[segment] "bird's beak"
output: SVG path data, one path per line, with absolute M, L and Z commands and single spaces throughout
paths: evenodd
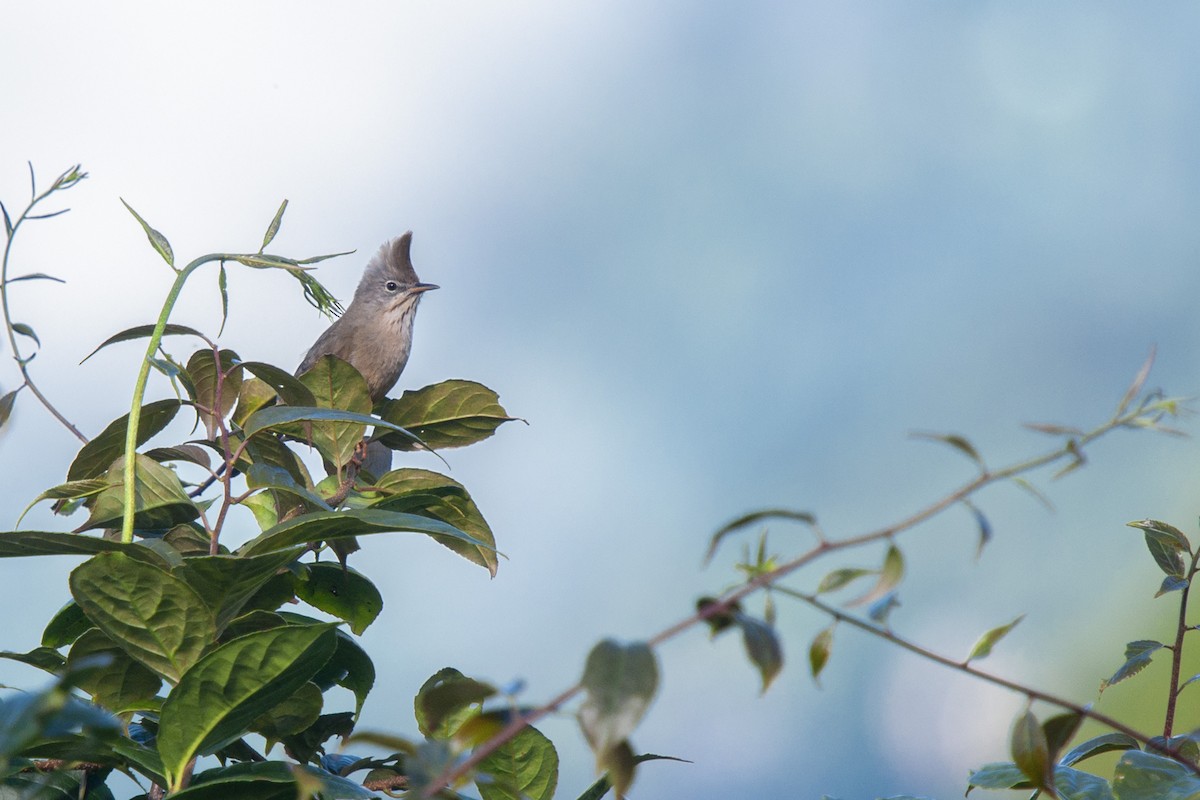
M 421 293 L 440 288 L 438 285 L 426 283 L 418 283 L 410 289 L 410 293 Z

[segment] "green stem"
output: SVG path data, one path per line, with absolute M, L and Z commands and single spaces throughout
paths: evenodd
M 186 280 L 194 270 L 208 262 L 232 260 L 235 256 L 228 254 L 209 254 L 194 260 L 178 273 L 165 301 L 151 336 L 135 385 L 133 399 L 128 421 L 125 449 L 124 476 L 124 514 L 121 541 L 130 544 L 133 540 L 134 517 L 136 500 L 136 470 L 135 459 L 141 410 L 152 359 L 159 346 L 170 315 Z

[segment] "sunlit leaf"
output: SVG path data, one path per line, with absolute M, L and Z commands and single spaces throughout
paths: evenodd
M 1010 622 L 992 629 L 983 634 L 972 648 L 966 660 L 968 662 L 985 657 L 990 654 L 994 645 L 998 642 L 1022 621 L 1026 615 L 1022 614 Z
M 527 727 L 516 736 L 503 744 L 477 765 L 478 772 L 490 779 L 476 781 L 482 800 L 550 800 L 554 795 L 558 780 L 559 758 L 552 742 L 535 728 Z
M 419 729 L 425 736 L 444 739 L 452 736 L 461 724 L 473 713 L 473 709 L 497 694 L 497 689 L 491 685 L 466 676 L 454 668 L 443 668 L 425 681 L 414 699 L 414 710 Z
M 650 647 L 640 642 L 624 645 L 612 640 L 604 640 L 595 646 L 588 656 L 581 684 L 587 695 L 578 712 L 580 726 L 600 765 L 613 750 L 623 743 L 638 724 L 656 693 L 658 682 L 658 670 L 656 658 Z
M 518 418 L 510 417 L 499 403 L 496 392 L 479 383 L 463 380 L 451 380 L 416 390 L 405 391 L 400 398 L 388 400 L 381 411 L 381 418 L 410 432 L 431 449 L 439 449 L 466 446 L 490 437 L 501 424 Z M 386 446 L 394 450 L 410 451 L 424 448 L 408 435 L 391 433 L 379 436 L 377 431 L 376 436 Z
M 849 602 L 849 606 L 862 606 L 875 602 L 891 592 L 902 580 L 904 573 L 904 560 L 900 551 L 893 542 L 888 548 L 876 584 L 865 594 Z
M 1032 713 L 1026 709 L 1016 720 L 1013 727 L 1010 742 L 1010 750 L 1014 763 L 1036 788 L 1045 789 L 1051 785 L 1052 766 L 1048 747 L 1043 730 Z
M 809 646 L 809 658 L 811 674 L 815 681 L 819 681 L 819 677 L 827 663 L 830 656 L 834 626 L 831 625 L 818 633 Z
M 1101 683 L 1101 691 L 1111 686 L 1135 675 L 1149 665 L 1153 654 L 1164 647 L 1163 643 L 1152 640 L 1139 640 L 1128 643 L 1125 652 L 1126 661 L 1111 677 Z

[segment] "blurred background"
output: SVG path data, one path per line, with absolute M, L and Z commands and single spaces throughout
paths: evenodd
M 291 203 L 272 250 L 295 258 L 356 248 L 356 255 L 323 263 L 316 275 L 347 301 L 368 255 L 385 239 L 411 229 L 418 275 L 444 287 L 423 301 L 403 389 L 461 377 L 490 385 L 517 422 L 476 447 L 446 453 L 454 477 L 469 488 L 507 556 L 496 579 L 419 536 L 374 536 L 352 563 L 381 586 L 387 607 L 363 639 L 380 672 L 362 726 L 415 734 L 410 698 L 443 665 L 494 681 L 527 680 L 523 701 L 544 701 L 578 679 L 587 651 L 599 638 L 644 639 L 689 613 L 696 598 L 732 584 L 740 541 L 702 568 L 708 536 L 726 520 L 765 505 L 811 510 L 835 539 L 896 521 L 971 478 L 974 466 L 951 449 L 909 438 L 914 429 L 964 433 L 997 466 L 1057 444 L 1019 426 L 1031 421 L 1093 426 L 1106 420 L 1154 343 L 1160 355 L 1148 385 L 1186 396 L 1200 390 L 1200 176 L 1197 8 L 1188 4 L 572 2 L 505 3 L 207 3 L 203 9 L 133 3 L 25 4 L 8 12 L 0 41 L 6 85 L 0 140 L 0 198 L 15 215 L 27 199 L 29 160 L 43 186 L 78 161 L 91 177 L 50 205 L 72 213 L 21 229 L 12 252 L 11 274 L 46 272 L 68 281 L 14 284 L 10 307 L 42 340 L 32 371 L 44 391 L 89 435 L 127 411 L 141 344 L 117 345 L 78 365 L 110 333 L 154 320 L 173 277 L 118 200 L 122 197 L 168 237 L 181 264 L 210 251 L 253 251 L 283 197 Z M 819 688 L 807 674 L 807 644 L 827 620 L 785 600 L 778 616 L 788 664 L 765 696 L 735 634 L 713 641 L 698 628 L 661 649 L 662 692 L 633 739 L 637 749 L 689 759 L 643 766 L 633 797 L 873 797 L 903 792 L 958 797 L 970 769 L 1005 757 L 1009 725 L 1024 701 L 841 627 Z M 1162 576 L 1127 521 L 1156 516 L 1195 533 L 1196 442 L 1122 430 L 1089 450 L 1087 467 L 1057 482 L 1038 474 L 1055 512 L 1013 487 L 980 496 L 996 536 L 978 561 L 974 520 L 961 507 L 900 538 L 909 571 L 891 622 L 897 633 L 962 658 L 980 633 L 1026 612 L 1028 617 L 981 667 L 1087 703 L 1121 662 L 1125 641 L 1170 635 L 1175 600 L 1151 598 Z M 293 367 L 326 324 L 286 275 L 231 268 L 230 317 L 221 341 L 245 357 Z M 8 529 L 37 493 L 62 481 L 78 443 L 25 393 L 0 438 L 1 527 Z M 65 577 L 76 561 L 64 558 L 0 563 L 6 649 L 32 649 L 47 618 L 67 600 Z M 1099 708 L 1155 730 L 1167 675 L 1164 662 L 1105 694 Z M 563 758 L 559 797 L 576 797 L 593 779 L 592 765 L 570 716 L 543 724 Z M 214 267 L 191 281 L 173 320 L 216 334 L 221 318 Z M 792 581 L 805 590 L 835 566 L 877 566 L 882 549 L 840 554 Z M 770 549 L 785 555 L 812 544 L 804 529 L 771 524 Z M 39 686 L 41 673 L 0 662 L 0 683 Z M 74 528 L 39 507 L 23 528 Z M 5 391 L 20 381 L 11 365 L 0 373 Z M 442 470 L 429 455 L 406 463 Z M 1200 719 L 1185 706 L 1183 730 Z

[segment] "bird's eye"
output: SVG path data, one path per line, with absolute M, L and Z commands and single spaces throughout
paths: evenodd
M 399 284 L 395 281 L 390 281 L 390 280 L 385 283 L 385 289 L 389 292 L 394 292 L 398 290 Z

